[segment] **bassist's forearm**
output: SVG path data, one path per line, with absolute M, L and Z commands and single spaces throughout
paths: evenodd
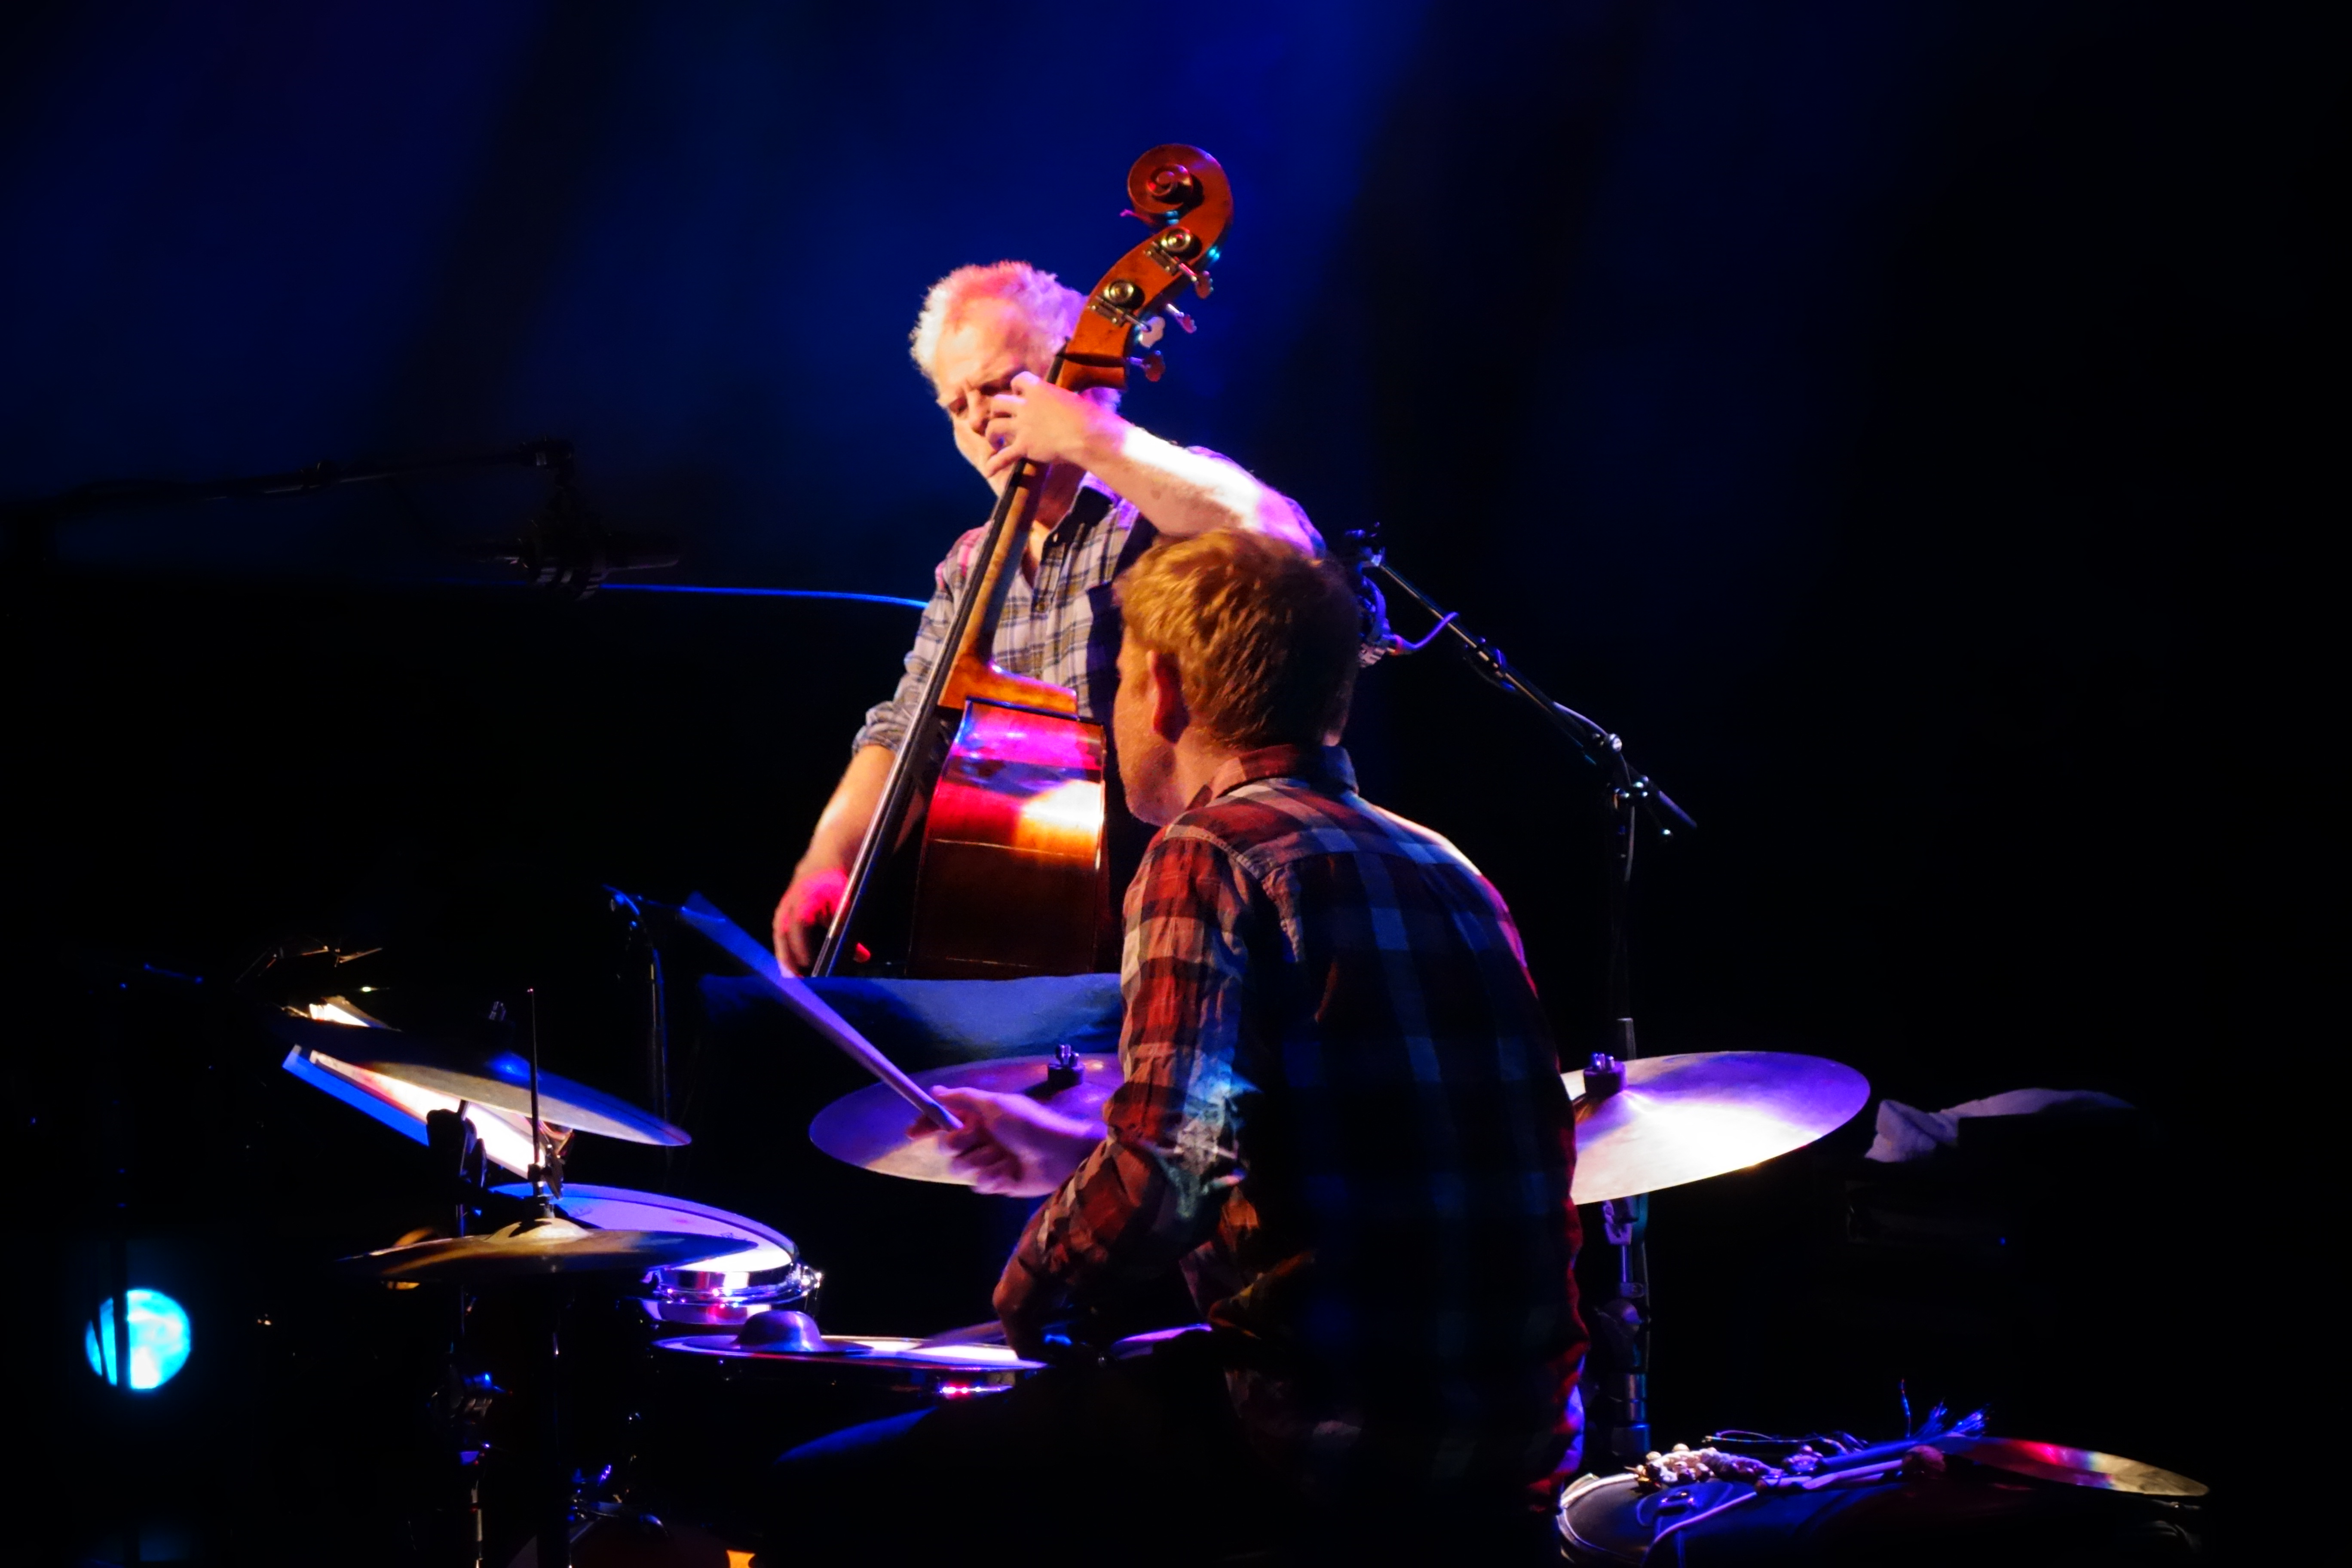
M 854 755 L 818 820 L 795 875 L 818 870 L 846 870 L 854 861 L 886 787 L 895 753 L 880 744 L 862 746 Z

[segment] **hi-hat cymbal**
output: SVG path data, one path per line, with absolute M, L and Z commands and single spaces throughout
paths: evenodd
M 838 1159 L 877 1173 L 941 1184 L 971 1184 L 950 1171 L 947 1153 L 935 1138 L 908 1139 L 906 1131 L 914 1115 L 905 1100 L 887 1086 L 877 1084 L 853 1092 L 824 1108 L 811 1123 L 810 1137 L 818 1148 Z M 1062 1114 L 1087 1121 L 1099 1121 L 1103 1106 L 1122 1079 L 1116 1057 L 1107 1055 L 1079 1055 L 1074 1058 L 1079 1081 L 1052 1093 L 1045 1090 L 1054 1057 L 1010 1057 L 940 1068 L 919 1076 L 921 1085 L 1028 1094 Z
M 634 1274 L 699 1261 L 741 1249 L 740 1237 L 592 1228 L 559 1215 L 522 1221 L 484 1234 L 433 1239 L 339 1259 L 345 1271 L 380 1280 L 450 1282 L 476 1287 L 553 1276 L 606 1272 Z
M 436 1042 L 401 1031 L 321 1022 L 284 1014 L 270 1017 L 271 1028 L 328 1072 L 346 1068 L 527 1118 L 532 1109 L 529 1061 L 513 1052 L 490 1053 Z M 546 1122 L 581 1131 L 639 1143 L 676 1146 L 691 1142 L 688 1132 L 614 1096 L 542 1070 L 540 1076 L 540 1116 Z
M 1625 1061 L 1623 1088 L 1588 1098 L 1583 1071 L 1562 1075 L 1572 1096 L 1578 1097 L 1573 1199 L 1580 1205 L 1633 1196 L 1738 1170 L 1806 1145 L 1844 1123 L 1867 1102 L 1870 1086 L 1860 1072 L 1827 1058 L 1795 1054 L 1737 1051 L 1639 1058 Z

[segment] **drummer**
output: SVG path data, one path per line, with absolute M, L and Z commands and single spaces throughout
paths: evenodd
M 1571 1394 L 1585 1344 L 1574 1295 L 1573 1122 L 1554 1046 L 1500 897 L 1449 842 L 1362 800 L 1339 747 L 1356 668 L 1358 605 L 1332 566 L 1265 533 L 1224 530 L 1159 543 L 1119 583 L 1124 624 L 1113 716 L 1133 809 L 1159 828 L 1127 897 L 1121 1084 L 1096 1126 L 1071 1121 L 1024 1096 L 940 1090 L 965 1126 L 941 1138 L 979 1191 L 1044 1198 L 1002 1273 L 993 1301 L 1014 1349 L 1058 1363 L 1010 1392 L 838 1434 L 784 1457 L 775 1496 L 795 1542 L 866 1540 L 917 1499 L 951 1556 L 1038 1560 L 1087 1539 L 1125 1558 L 1212 1560 L 1242 1549 L 1249 1526 L 1307 1558 L 1389 1562 L 1421 1539 L 1435 1562 L 1545 1561 L 1552 1495 L 1577 1458 L 1580 1432 Z M 1056 1342 L 1055 1323 L 1181 1268 L 1209 1328 L 1138 1359 L 1099 1363 Z

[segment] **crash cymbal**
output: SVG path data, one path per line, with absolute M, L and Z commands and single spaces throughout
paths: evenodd
M 2210 1489 L 2205 1484 L 2158 1468 L 2108 1454 L 2041 1442 L 1991 1436 L 1937 1438 L 1934 1445 L 1947 1454 L 2027 1477 L 2077 1486 L 2151 1496 L 2190 1498 L 2206 1495 Z
M 877 1084 L 845 1096 L 821 1110 L 810 1126 L 811 1140 L 826 1153 L 870 1171 L 933 1183 L 970 1184 L 950 1170 L 948 1156 L 935 1138 L 909 1139 L 905 1132 L 914 1116 L 907 1103 L 887 1086 Z M 1105 1103 L 1122 1079 L 1115 1056 L 1078 1055 L 1073 1058 L 1078 1079 L 1066 1088 L 1048 1090 L 1048 1074 L 1056 1058 L 1050 1057 L 1012 1057 L 945 1068 L 920 1075 L 919 1081 L 926 1088 L 947 1087 L 1031 1095 L 1064 1115 L 1098 1121 Z
M 740 1237 L 591 1228 L 557 1215 L 522 1221 L 484 1234 L 429 1240 L 342 1258 L 338 1265 L 349 1273 L 387 1281 L 443 1281 L 478 1287 L 551 1276 L 614 1272 L 633 1275 L 700 1261 L 742 1248 Z
M 272 1029 L 321 1069 L 361 1082 L 367 1074 L 527 1118 L 532 1109 L 529 1061 L 513 1052 L 490 1052 L 444 1043 L 394 1029 L 362 1027 L 276 1013 L 269 1019 Z M 572 1130 L 640 1143 L 676 1146 L 690 1142 L 688 1132 L 616 1097 L 543 1070 L 540 1076 L 540 1113 L 543 1121 Z
M 1738 1170 L 1808 1144 L 1845 1122 L 1867 1102 L 1870 1087 L 1862 1074 L 1833 1060 L 1803 1055 L 1738 1051 L 1638 1058 L 1623 1063 L 1624 1085 L 1612 1092 L 1587 1096 L 1584 1071 L 1562 1075 L 1572 1096 L 1578 1097 L 1573 1198 L 1579 1205 L 1632 1196 Z

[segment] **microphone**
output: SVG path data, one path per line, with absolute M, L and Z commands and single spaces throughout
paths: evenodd
M 1450 613 L 1442 616 L 1429 633 L 1415 642 L 1395 633 L 1390 626 L 1386 599 L 1371 574 L 1384 566 L 1385 552 L 1380 539 L 1380 525 L 1376 521 L 1360 529 L 1343 532 L 1333 556 L 1347 574 L 1360 605 L 1359 668 L 1368 668 L 1382 658 L 1404 657 L 1425 649 L 1455 616 Z

